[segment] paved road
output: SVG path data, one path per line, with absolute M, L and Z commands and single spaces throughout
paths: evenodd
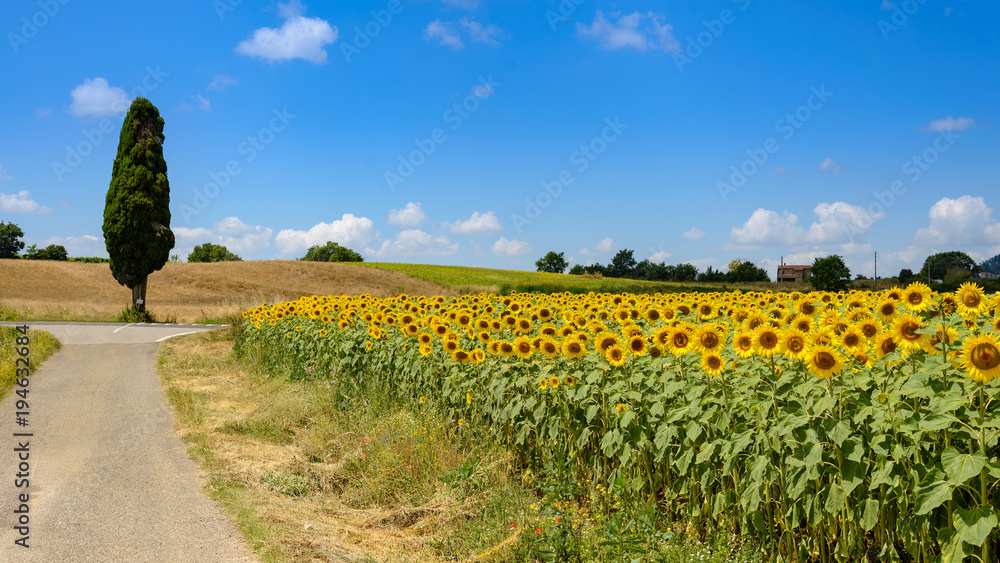
M 16 396 L 10 395 L 0 405 L 0 562 L 248 562 L 257 560 L 234 525 L 202 491 L 202 474 L 186 453 L 183 442 L 173 431 L 172 411 L 166 401 L 154 366 L 158 342 L 176 335 L 215 328 L 204 325 L 140 325 L 35 322 L 30 327 L 50 332 L 61 341 L 64 347 L 31 376 L 29 391 L 29 427 L 16 425 Z M 14 544 L 21 534 L 14 528 L 20 503 L 16 495 L 28 492 L 29 549 Z M 28 455 L 29 488 L 16 488 L 19 455 Z M 14 432 L 33 432 L 33 437 L 13 437 Z M 28 453 L 14 451 L 27 441 Z

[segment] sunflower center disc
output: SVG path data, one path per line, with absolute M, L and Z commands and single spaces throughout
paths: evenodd
M 980 343 L 974 347 L 971 356 L 973 364 L 980 370 L 989 370 L 997 367 L 1000 363 L 1000 351 L 996 347 L 989 343 Z

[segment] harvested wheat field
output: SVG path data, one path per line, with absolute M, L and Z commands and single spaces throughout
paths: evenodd
M 419 295 L 452 295 L 454 290 L 396 272 L 345 264 L 291 261 L 249 261 L 209 263 L 169 263 L 161 270 L 150 275 L 147 293 L 147 308 L 157 320 L 184 323 L 217 321 L 264 302 L 274 303 L 309 295 L 350 294 L 369 294 L 382 297 L 404 293 Z M 130 304 L 131 292 L 112 277 L 108 264 L 97 264 L 9 259 L 1 259 L 0 264 L 0 312 L 5 310 L 17 318 L 36 320 L 110 321 Z

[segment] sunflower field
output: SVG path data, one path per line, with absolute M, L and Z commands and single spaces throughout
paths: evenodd
M 480 430 L 516 451 L 524 469 L 540 475 L 555 464 L 568 464 L 577 476 L 643 500 L 665 518 L 704 530 L 726 530 L 774 547 L 770 556 L 780 561 L 996 561 L 1000 552 L 1000 485 L 998 379 L 1000 372 L 1000 294 L 986 295 L 974 284 L 966 284 L 953 294 L 937 294 L 919 282 L 902 289 L 832 293 L 596 294 L 483 294 L 454 297 L 313 296 L 245 311 L 244 345 L 274 351 L 272 362 L 292 362 L 304 373 L 335 378 L 342 400 L 368 385 L 380 386 L 396 396 L 434 403 L 460 425 Z

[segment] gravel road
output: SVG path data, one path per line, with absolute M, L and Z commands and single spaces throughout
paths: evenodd
M 16 424 L 16 396 L 10 395 L 0 405 L 0 562 L 245 562 L 258 561 L 233 523 L 203 492 L 203 474 L 187 454 L 183 443 L 173 430 L 173 418 L 154 367 L 158 341 L 176 335 L 213 328 L 202 325 L 138 325 L 30 322 L 31 328 L 48 331 L 61 340 L 63 347 L 30 377 L 28 427 Z M 23 536 L 15 528 L 21 503 L 18 495 L 28 493 L 28 550 L 14 542 Z M 18 456 L 27 456 L 29 487 L 16 487 L 17 474 L 24 469 Z M 14 437 L 17 432 L 32 432 L 33 437 Z

